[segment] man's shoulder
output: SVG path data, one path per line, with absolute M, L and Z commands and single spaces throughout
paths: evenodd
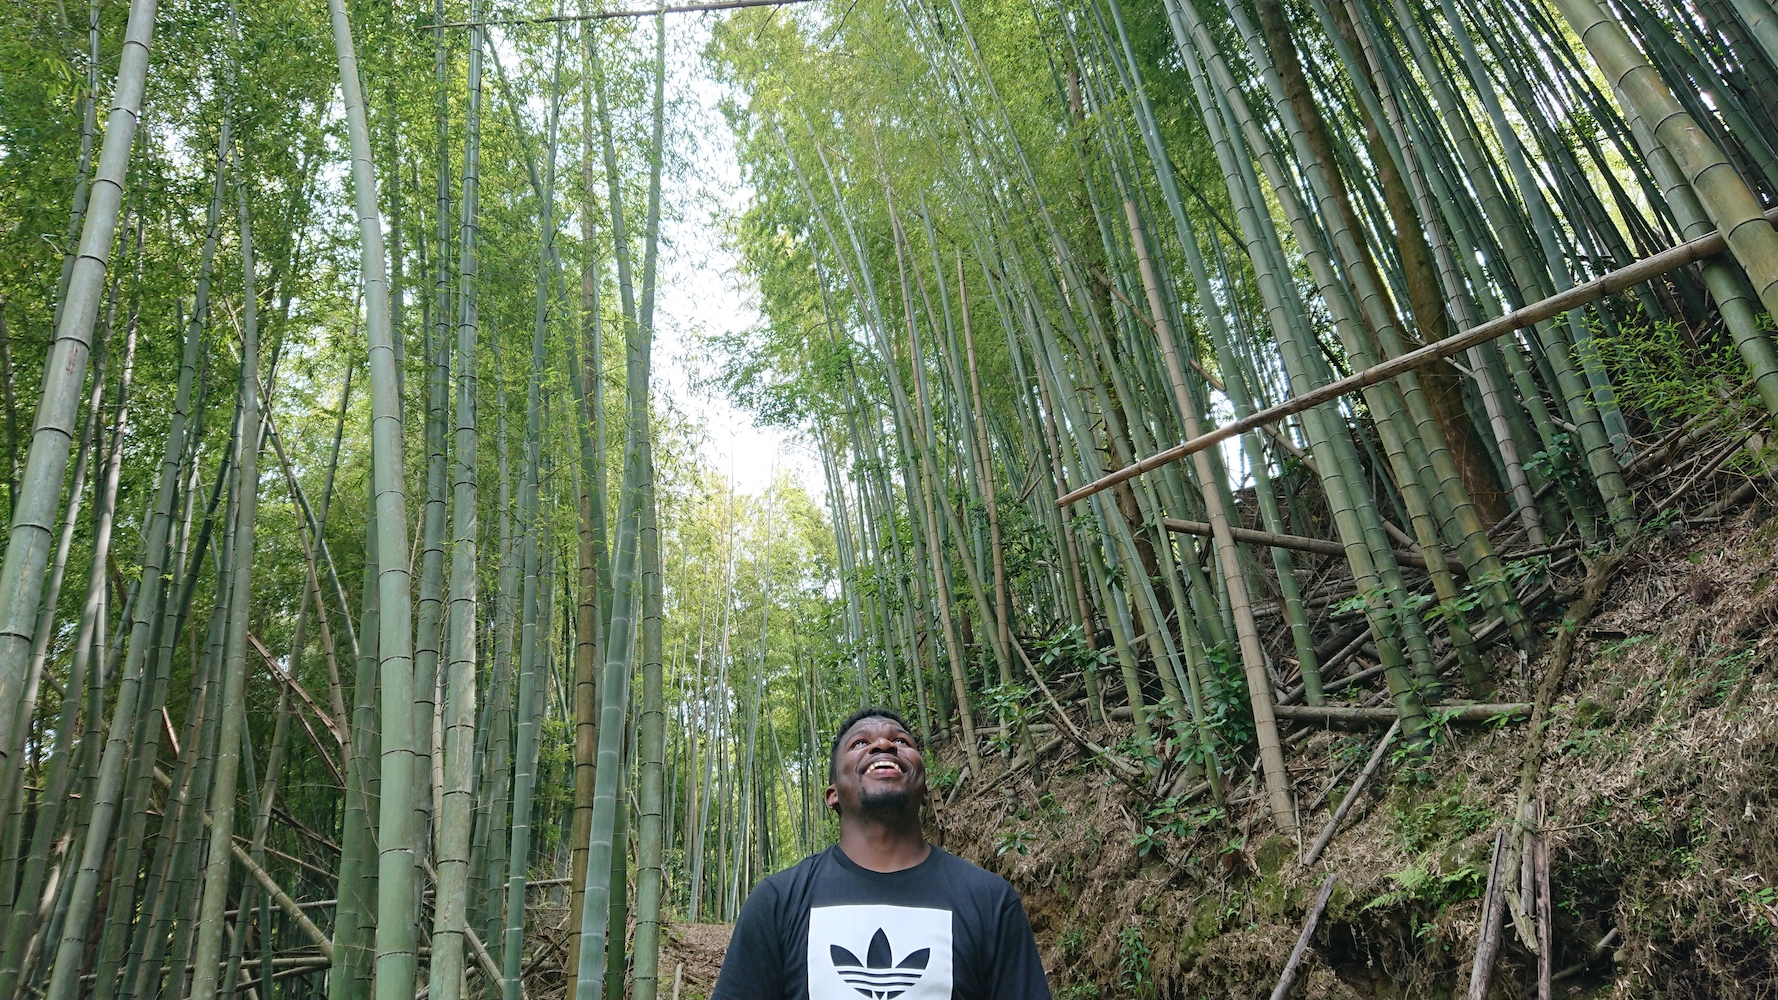
M 798 885 L 806 883 L 816 877 L 826 865 L 828 856 L 834 848 L 830 848 L 809 855 L 796 864 L 767 876 L 758 883 L 753 891 L 757 892 L 763 888 L 768 888 L 775 893 L 782 894 Z
M 932 849 L 936 862 L 934 866 L 935 875 L 972 893 L 1006 893 L 1016 897 L 1017 893 L 1009 881 L 999 875 L 987 870 L 964 858 L 946 851 L 934 845 Z

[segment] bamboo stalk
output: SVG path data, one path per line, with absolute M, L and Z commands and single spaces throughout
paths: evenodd
M 412 595 L 403 455 L 404 437 L 396 336 L 393 330 L 377 181 L 355 47 L 344 0 L 328 0 L 349 140 L 353 197 L 359 233 L 372 394 L 372 493 L 376 515 L 377 615 L 380 632 L 377 638 L 381 740 L 379 821 L 377 825 L 375 985 L 378 1000 L 412 997 L 417 969 L 417 853 L 413 819 L 414 783 Z
M 1343 543 L 1289 534 L 1282 534 L 1231 526 L 1230 531 L 1235 541 L 1343 558 L 1346 553 Z M 1169 531 L 1208 537 L 1212 534 L 1211 524 L 1204 522 L 1173 518 L 1162 518 L 1162 524 Z M 1399 563 L 1424 569 L 1426 565 L 1424 557 L 1416 553 L 1404 550 L 1394 550 L 1393 555 Z
M 477 419 L 479 314 L 477 297 L 479 174 L 483 31 L 471 32 L 467 71 L 467 108 L 458 249 L 458 313 L 456 319 L 456 379 L 451 461 L 451 560 L 445 657 L 443 788 L 438 819 L 437 870 L 428 988 L 432 1000 L 457 1000 L 462 991 L 465 968 L 464 943 L 468 934 L 469 874 L 475 798 L 476 684 L 477 560 L 479 536 L 477 463 L 480 441 Z M 472 20 L 480 9 L 479 0 L 471 5 Z
M 132 0 L 106 128 L 64 300 L 48 355 L 36 422 L 16 500 L 5 558 L 0 573 L 0 705 L 16 706 L 23 691 L 54 524 L 73 440 L 95 323 L 98 318 L 112 244 L 118 228 L 124 185 L 144 95 L 157 6 L 156 0 Z M 15 732 L 17 712 L 0 710 L 0 754 L 11 764 L 20 734 Z
M 1333 724 L 1364 725 L 1395 721 L 1400 717 L 1394 708 L 1386 707 L 1369 708 L 1365 707 L 1279 705 L 1276 709 L 1278 717 L 1292 721 Z M 1519 721 L 1530 713 L 1530 703 L 1479 704 L 1450 703 L 1435 711 L 1450 722 L 1480 723 L 1500 720 Z

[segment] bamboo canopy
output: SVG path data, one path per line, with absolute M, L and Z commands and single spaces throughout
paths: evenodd
M 726 0 L 632 8 L 556 0 L 434 0 L 430 6 L 96 0 L 0 8 L 0 612 L 0 1000 L 658 998 L 671 924 L 733 921 L 760 879 L 836 842 L 824 795 L 832 728 L 861 705 L 897 710 L 924 745 L 938 821 L 961 795 L 1006 795 L 1005 867 L 1023 855 L 1051 777 L 1078 769 L 1140 822 L 1144 863 L 1206 872 L 1205 843 L 1293 846 L 1325 865 L 1344 818 L 1399 759 L 1436 769 L 1459 723 L 1542 725 L 1615 560 L 1657 528 L 1717 521 L 1760 501 L 1778 404 L 1778 18 L 1765 0 L 1035 0 Z M 1328 825 L 1303 760 L 1347 729 L 1390 727 Z M 1494 867 L 1537 869 L 1530 769 Z M 1486 927 L 1531 926 L 1536 896 L 1499 877 Z

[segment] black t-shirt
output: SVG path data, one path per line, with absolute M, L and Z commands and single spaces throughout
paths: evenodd
M 1017 893 L 1005 880 L 934 846 L 923 863 L 902 871 L 882 874 L 860 867 L 835 846 L 765 879 L 750 894 L 741 911 L 711 1000 L 998 1000 L 1049 1000 L 1050 993 L 1027 917 Z

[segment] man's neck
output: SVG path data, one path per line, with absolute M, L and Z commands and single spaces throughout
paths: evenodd
M 924 839 L 916 817 L 911 822 L 901 821 L 882 822 L 862 819 L 842 820 L 838 846 L 848 859 L 867 870 L 884 873 L 900 871 L 911 868 L 926 860 L 931 849 Z

